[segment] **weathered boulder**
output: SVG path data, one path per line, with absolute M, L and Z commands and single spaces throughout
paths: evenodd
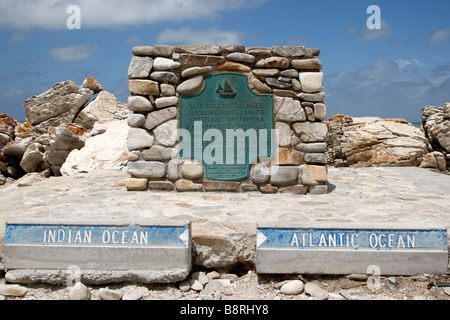
M 85 144 L 89 131 L 86 130 L 74 124 L 63 124 L 58 127 L 53 127 L 49 129 L 49 133 L 51 141 L 44 155 L 44 159 L 49 165 L 54 175 L 59 176 L 61 175 L 60 169 L 70 152 L 75 149 L 81 149 Z
M 62 175 L 73 175 L 81 172 L 86 173 L 99 169 L 118 169 L 122 168 L 127 158 L 128 150 L 127 146 L 128 126 L 126 120 L 107 120 L 97 122 L 94 126 L 92 133 L 98 133 L 86 139 L 84 147 L 80 149 L 75 149 L 70 152 L 60 170 Z
M 374 166 L 418 166 L 422 161 L 423 156 L 429 152 L 430 146 L 422 131 L 406 121 L 402 119 L 383 119 L 376 117 L 372 117 L 352 118 L 348 116 L 338 115 L 330 118 L 328 139 L 329 159 L 332 165 L 363 167 Z
M 0 113 L 0 149 L 4 146 L 9 142 L 13 140 L 14 140 L 15 134 L 15 127 L 19 125 L 19 123 L 6 114 Z
M 75 117 L 78 113 L 90 99 L 94 95 L 93 91 L 87 88 L 80 87 L 72 81 L 64 81 L 56 84 L 49 90 L 37 96 L 33 96 L 27 99 L 25 102 L 26 115 L 33 127 L 33 131 L 37 133 L 45 133 L 49 127 L 56 127 L 64 123 L 72 123 Z
M 449 118 L 450 110 L 450 103 L 446 103 L 444 107 L 426 107 L 422 109 L 422 126 L 424 130 L 426 136 L 430 142 L 434 150 L 443 152 L 446 154 L 450 153 L 450 116 Z
M 106 91 L 103 91 L 98 94 L 98 96 L 90 103 L 79 113 L 74 122 L 74 123 L 79 125 L 86 129 L 91 129 L 96 121 L 113 119 L 115 113 L 117 108 L 117 101 L 116 97 L 112 94 Z

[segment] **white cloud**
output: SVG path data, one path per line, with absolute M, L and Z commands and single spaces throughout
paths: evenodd
M 201 18 L 213 19 L 222 12 L 260 5 L 268 0 L 250 0 L 246 1 L 238 0 L 150 0 L 98 0 L 94 1 L 88 0 L 1 0 L 0 5 L 0 28 L 9 30 L 28 29 L 36 27 L 47 29 L 66 29 L 66 21 L 70 15 L 66 12 L 69 5 L 79 5 L 81 13 L 81 28 L 111 28 L 167 21 L 179 22 L 185 20 L 195 20 Z
M 366 40 L 373 40 L 387 37 L 391 36 L 394 32 L 392 27 L 384 20 L 382 18 L 381 23 L 381 29 L 374 29 L 372 30 L 365 27 L 359 32 L 358 37 L 359 39 Z M 347 29 L 347 33 L 349 33 L 348 31 Z
M 244 33 L 239 31 L 234 31 L 220 30 L 216 28 L 211 28 L 207 30 L 199 31 L 201 30 L 192 30 L 191 28 L 185 27 L 186 28 L 174 29 L 167 29 L 163 31 L 157 36 L 156 41 L 158 43 L 187 44 L 196 45 L 203 44 L 224 45 L 237 44 L 241 44 Z
M 87 45 L 81 44 L 83 45 L 64 47 L 52 48 L 48 54 L 54 61 L 59 62 L 78 62 L 86 59 L 92 56 L 98 49 L 98 45 Z
M 410 66 L 422 66 L 425 64 L 423 63 L 417 59 L 414 58 L 410 60 L 399 58 L 401 59 L 394 60 L 394 61 L 398 66 L 398 67 L 402 70 Z
M 448 28 L 444 29 L 440 29 L 434 32 L 430 39 L 430 40 L 429 44 L 433 46 L 443 43 L 450 39 L 450 29 Z

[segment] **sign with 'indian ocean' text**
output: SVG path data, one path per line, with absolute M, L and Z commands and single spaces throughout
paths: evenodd
M 447 247 L 447 231 L 443 226 L 420 224 L 378 223 L 290 223 L 266 223 L 258 225 L 257 238 L 257 271 L 261 273 L 307 273 L 330 274 L 365 273 L 369 266 L 377 266 L 383 274 L 445 273 L 447 269 L 448 258 Z
M 5 229 L 4 258 L 6 269 L 64 269 L 71 265 L 76 265 L 83 269 L 132 270 L 165 270 L 190 268 L 190 221 L 180 221 L 140 220 L 132 223 L 124 221 L 75 222 L 71 221 L 15 219 L 7 223 Z

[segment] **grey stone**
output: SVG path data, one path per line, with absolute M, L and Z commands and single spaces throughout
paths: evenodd
M 324 142 L 320 142 L 316 143 L 300 143 L 294 147 L 296 148 L 294 149 L 301 151 L 305 153 L 319 153 L 326 152 L 327 150 L 327 144 Z
M 167 181 L 150 181 L 149 184 L 149 189 L 152 190 L 157 190 L 172 191 L 174 190 L 174 186 L 171 182 Z
M 152 178 L 150 179 L 163 178 L 166 173 L 166 169 L 167 165 L 165 163 L 154 161 L 136 161 L 134 162 L 128 162 L 128 173 L 134 177 L 143 178 Z
M 45 147 L 38 143 L 31 143 L 27 148 L 23 155 L 20 165 L 24 171 L 28 173 L 35 172 L 40 172 L 46 169 L 49 166 L 45 163 L 44 159 Z
M 297 295 L 302 293 L 304 289 L 304 285 L 302 281 L 300 280 L 291 280 L 293 281 L 288 281 L 281 286 L 280 291 L 282 294 L 289 295 Z
M 321 103 L 317 103 L 315 104 L 314 105 L 314 115 L 317 120 L 322 121 L 326 120 L 326 108 L 325 104 Z
M 245 52 L 246 50 L 245 46 L 243 45 L 223 45 L 219 47 L 219 53 L 226 53 L 241 52 Z
M 134 301 L 141 300 L 143 296 L 143 294 L 138 290 L 128 290 L 123 294 L 122 299 L 122 300 L 129 301 Z
M 276 129 L 278 129 L 278 143 L 280 147 L 290 147 L 292 142 L 292 137 L 291 130 L 289 125 L 283 122 L 277 122 L 275 126 Z
M 321 288 L 316 284 L 311 282 L 309 282 L 305 284 L 305 288 L 304 289 L 306 294 L 307 294 L 317 299 L 318 300 L 327 300 L 328 298 L 328 292 L 325 290 Z
M 280 76 L 283 77 L 298 78 L 299 74 L 297 70 L 293 69 L 287 69 L 289 70 L 285 70 L 280 72 Z
M 181 54 L 180 55 L 180 59 L 183 66 L 183 67 L 202 66 L 200 67 L 209 66 L 213 66 L 213 67 L 221 64 L 225 62 L 225 58 L 221 56 L 206 55 L 202 55 L 188 54 L 183 53 Z
M 306 153 L 304 157 L 305 162 L 310 163 L 317 163 L 326 164 L 327 162 L 327 158 L 325 154 L 323 153 Z
M 174 47 L 173 49 L 175 53 L 186 53 L 202 55 L 215 55 L 219 54 L 219 47 L 212 45 L 179 45 Z
M 262 47 L 251 47 L 247 48 L 248 55 L 249 54 L 250 54 L 254 56 L 258 59 L 270 57 L 271 55 L 271 50 L 270 48 Z
M 30 138 L 26 138 L 18 140 L 18 139 L 13 141 L 3 148 L 2 151 L 5 156 L 13 157 L 19 159 L 21 159 L 26 150 L 30 144 L 34 141 L 33 137 L 28 137 Z
M 287 57 L 301 57 L 305 55 L 305 47 L 303 46 L 274 46 L 272 47 L 271 48 L 271 53 L 276 56 Z
M 173 84 L 177 84 L 180 80 L 179 74 L 173 73 L 175 72 L 163 71 L 155 71 L 151 73 L 150 78 L 153 80 L 161 82 L 165 82 Z
M 136 46 L 132 48 L 132 53 L 137 56 L 152 56 L 153 54 L 153 47 L 149 46 Z
M 178 110 L 174 107 L 169 107 L 171 108 L 167 108 L 155 111 L 148 114 L 145 122 L 144 127 L 149 130 L 152 130 L 164 122 L 165 122 L 176 117 L 177 111 Z
M 45 133 L 47 128 L 51 126 L 55 127 L 64 123 L 71 123 L 80 110 L 90 99 L 94 93 L 92 90 L 85 88 L 81 88 L 72 81 L 64 81 L 56 84 L 49 90 L 37 96 L 32 96 L 25 101 L 25 111 L 28 119 L 33 127 L 39 125 L 39 131 Z
M 178 180 L 180 177 L 178 170 L 178 165 L 179 167 L 180 160 L 176 159 L 173 159 L 169 161 L 167 168 L 167 178 L 172 181 Z
M 198 281 L 204 286 L 209 283 L 210 280 L 205 273 L 206 272 L 198 271 L 200 272 L 196 272 L 192 273 L 191 278 Z
M 292 89 L 296 91 L 301 91 L 301 87 L 302 88 L 300 83 L 298 79 L 293 78 L 291 81 Z
M 195 75 L 207 73 L 213 70 L 213 67 L 209 66 L 205 66 L 203 67 L 192 67 L 184 70 L 181 74 L 182 77 L 187 77 Z
M 69 300 L 90 300 L 91 296 L 90 290 L 82 283 L 81 282 L 77 282 L 74 287 L 70 290 L 69 295 Z
M 293 128 L 296 134 L 302 142 L 321 142 L 326 141 L 326 135 L 328 131 L 327 125 L 324 123 L 298 122 L 300 123 L 294 123 Z
M 168 45 L 157 45 L 155 46 L 154 46 L 152 51 L 152 55 L 158 57 L 156 56 L 167 57 L 171 57 L 173 52 L 173 47 Z
M 179 283 L 179 290 L 182 292 L 188 292 L 191 288 L 190 283 L 187 281 L 183 281 Z
M 274 107 L 275 111 L 275 121 L 291 122 L 306 121 L 306 115 L 299 101 L 288 97 L 280 97 L 274 96 L 275 103 Z
M 261 163 L 252 167 L 250 173 L 251 178 L 253 182 L 257 184 L 261 184 L 266 182 L 269 180 L 270 176 L 270 169 L 266 163 Z
M 271 169 L 271 176 L 270 180 L 271 184 L 279 187 L 282 186 L 286 186 L 296 184 L 298 180 L 298 167 L 290 166 L 272 166 Z
M 255 69 L 251 71 L 255 76 L 260 77 L 275 77 L 279 76 L 280 72 L 278 69 Z
M 153 59 L 149 57 L 145 56 L 146 57 L 138 56 L 134 56 L 131 61 L 129 66 L 128 73 L 128 79 L 148 78 L 152 69 L 153 63 Z
M 112 290 L 108 288 L 100 288 L 98 292 L 99 293 L 99 297 L 103 300 L 110 300 L 114 301 L 121 300 L 123 295 L 123 294 L 121 291 L 117 290 Z
M 127 124 L 131 127 L 136 127 L 138 128 L 143 126 L 145 122 L 146 117 L 142 114 L 134 113 L 135 114 L 130 114 L 127 119 Z
M 160 109 L 168 107 L 177 105 L 178 101 L 178 97 L 174 96 L 172 97 L 162 97 L 155 100 L 155 105 L 157 109 Z
M 291 84 L 292 83 L 283 82 L 271 77 L 267 77 L 265 80 L 266 83 L 271 86 L 281 89 L 288 89 L 292 87 Z
M 178 140 L 178 121 L 176 120 L 170 120 L 154 129 L 153 132 L 155 136 L 156 143 L 167 147 L 173 147 Z
M 315 195 L 322 194 L 327 194 L 328 192 L 328 186 L 326 185 L 317 185 L 313 186 L 310 186 L 308 189 L 308 193 Z
M 319 92 L 321 93 L 301 93 L 296 96 L 299 98 L 303 101 L 318 102 L 319 102 L 323 103 L 326 97 L 325 93 L 323 92 Z
M 175 96 L 176 92 L 175 88 L 171 85 L 167 84 L 161 84 L 160 88 L 162 96 Z
M 128 104 L 127 104 L 130 111 L 139 112 L 149 112 L 153 110 L 154 110 L 154 106 L 152 104 L 149 99 L 142 96 L 129 96 L 128 99 Z
M 152 146 L 154 142 L 154 137 L 149 134 L 145 129 L 131 127 L 130 129 L 129 127 L 127 146 L 129 150 L 135 150 L 144 148 L 148 148 Z
M 176 150 L 172 148 L 167 148 L 159 145 L 155 145 L 150 148 L 150 149 L 143 151 L 142 155 L 144 160 L 149 161 L 166 161 L 171 159 L 173 155 L 176 155 Z
M 197 280 L 192 279 L 188 281 L 190 285 L 190 288 L 195 291 L 202 291 L 204 288 L 202 284 Z
M 244 53 L 239 52 L 235 52 L 226 56 L 226 59 L 231 61 L 247 63 L 251 64 L 255 62 L 255 57 L 252 55 Z
M 177 92 L 180 94 L 186 94 L 190 95 L 198 93 L 203 86 L 204 75 L 198 75 L 185 81 L 180 84 L 177 88 Z
M 159 57 L 155 58 L 153 65 L 154 70 L 159 71 L 166 71 L 180 68 L 181 67 L 181 63 L 174 61 L 171 59 Z

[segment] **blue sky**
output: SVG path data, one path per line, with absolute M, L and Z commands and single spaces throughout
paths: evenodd
M 411 122 L 420 121 L 421 108 L 428 105 L 441 106 L 450 99 L 450 0 L 411 1 L 399 0 L 382 1 L 378 0 L 321 0 L 311 1 L 289 0 L 127 0 L 0 0 L 0 94 L 1 98 L 0 111 L 20 121 L 25 119 L 24 101 L 49 89 L 57 82 L 72 80 L 79 84 L 88 76 L 94 77 L 122 102 L 126 102 L 128 96 L 127 71 L 132 55 L 131 48 L 136 45 L 177 44 L 242 44 L 246 46 L 302 45 L 321 49 L 320 59 L 323 67 L 328 116 L 339 113 L 354 116 L 379 116 L 385 118 L 403 118 Z M 377 5 L 381 10 L 382 30 L 369 30 L 365 23 L 371 15 L 365 12 L 370 5 Z M 67 8 L 71 5 L 79 5 L 81 12 L 81 30 L 67 29 Z

